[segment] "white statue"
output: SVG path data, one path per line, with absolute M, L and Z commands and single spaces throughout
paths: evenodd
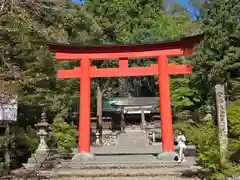
M 184 150 L 186 147 L 186 137 L 182 134 L 183 133 L 179 131 L 176 140 L 178 144 L 177 146 L 178 150 L 178 162 L 182 162 L 185 161 Z

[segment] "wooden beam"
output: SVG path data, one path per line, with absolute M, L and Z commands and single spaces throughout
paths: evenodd
M 157 66 L 158 65 L 154 64 L 148 67 L 140 67 L 122 68 L 103 68 L 91 67 L 90 73 L 91 75 L 91 77 L 119 77 L 136 76 L 151 76 L 157 74 L 158 71 Z
M 59 70 L 57 74 L 57 77 L 60 79 L 71 78 L 69 79 L 74 78 L 80 78 L 81 76 L 81 68 L 79 67 L 75 67 L 74 69 L 68 70 Z
M 90 77 L 94 78 L 99 77 L 119 77 L 138 76 L 152 76 L 157 74 L 158 73 L 158 69 L 157 64 L 153 64 L 148 67 L 128 67 L 128 61 L 124 60 L 120 60 L 119 63 L 119 68 L 98 68 L 94 66 L 90 68 Z M 168 73 L 173 75 L 174 74 L 190 74 L 192 73 L 192 69 L 191 65 L 180 65 L 168 64 Z M 80 78 L 81 76 L 81 68 L 79 67 L 75 67 L 74 69 L 70 70 L 59 70 L 57 76 L 57 77 L 62 79 L 65 78 Z
M 128 59 L 127 58 L 125 59 L 120 59 L 119 62 L 119 68 L 128 68 Z
M 190 65 L 182 65 L 168 64 L 168 73 L 171 74 L 191 74 L 192 72 L 192 66 Z
M 74 53 L 70 53 L 56 52 L 56 59 L 59 60 L 77 60 L 84 59 L 88 58 L 92 60 L 110 60 L 120 58 L 127 58 L 125 57 L 132 58 L 156 58 L 156 57 L 164 55 L 165 56 L 180 56 L 191 55 L 193 52 L 193 47 L 189 48 L 183 48 L 167 49 L 150 51 L 134 52 L 123 52 L 97 53 L 79 53 L 81 52 Z

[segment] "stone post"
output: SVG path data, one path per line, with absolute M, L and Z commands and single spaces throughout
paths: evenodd
M 125 131 L 126 124 L 125 121 L 124 113 L 124 109 L 122 106 L 121 111 L 121 115 L 120 113 L 121 117 L 120 124 L 121 128 L 121 132 L 124 133 Z
M 144 109 L 141 109 L 141 125 L 143 130 L 146 130 L 147 123 L 145 119 Z
M 98 116 L 97 123 L 97 130 L 99 134 L 99 138 L 101 143 L 102 143 L 102 128 L 103 130 L 102 125 L 102 100 L 103 94 L 99 86 L 97 88 L 97 118 Z
M 216 100 L 217 118 L 218 120 L 219 136 L 220 151 L 221 157 L 221 162 L 224 163 L 226 158 L 228 145 L 228 132 L 227 113 L 225 96 L 225 92 L 224 85 L 220 84 L 217 84 L 215 87 Z

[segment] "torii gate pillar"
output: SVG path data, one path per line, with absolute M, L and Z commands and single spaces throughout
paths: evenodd
M 162 147 L 165 152 L 173 152 L 174 150 L 174 144 L 173 139 L 174 139 L 173 135 L 172 120 L 172 116 L 170 96 L 169 73 L 168 75 L 168 60 L 167 56 L 162 56 L 158 57 L 158 81 L 159 89 L 160 109 L 161 120 L 162 140 Z
M 90 93 L 91 92 L 90 85 L 90 68 L 91 62 L 90 64 L 90 59 L 83 59 L 81 62 L 81 73 L 83 78 L 80 79 L 80 107 L 79 120 L 80 118 L 79 125 L 79 143 L 79 152 L 84 153 L 89 153 L 90 151 L 90 118 L 91 120 L 90 113 L 91 112 L 90 105 L 90 98 L 91 100 Z

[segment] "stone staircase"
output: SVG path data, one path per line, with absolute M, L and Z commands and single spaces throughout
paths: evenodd
M 139 129 L 129 130 L 127 129 L 126 133 L 123 133 L 118 136 L 117 142 L 117 146 L 111 147 L 91 147 L 91 152 L 95 155 L 96 159 L 94 161 L 84 162 L 77 162 L 70 159 L 68 160 L 63 160 L 55 169 L 43 170 L 38 171 L 38 177 L 46 179 L 57 180 L 160 180 L 191 180 L 198 179 L 195 177 L 187 178 L 182 174 L 196 172 L 201 168 L 195 165 L 196 164 L 194 155 L 188 155 L 186 161 L 180 164 L 174 161 L 163 161 L 157 160 L 156 156 L 162 149 L 160 145 L 156 146 L 149 146 L 147 140 L 146 133 Z M 195 147 L 188 147 L 192 151 Z
M 62 162 L 58 168 L 54 169 L 51 173 L 51 179 L 54 180 L 62 179 L 89 180 L 117 180 L 135 180 L 133 179 L 140 180 L 160 180 L 188 180 L 186 179 L 192 180 L 197 178 L 194 177 L 192 178 L 182 177 L 182 174 L 184 174 L 190 170 L 191 172 L 196 171 L 200 168 L 194 165 L 196 164 L 194 156 L 188 156 L 186 161 L 180 164 L 174 161 L 164 161 L 157 160 L 156 156 L 161 150 L 161 146 L 149 146 L 147 141 L 146 132 L 139 129 L 134 128 L 134 129 L 129 128 L 123 133 L 118 136 L 117 142 L 117 146 L 113 147 L 95 147 L 91 149 L 91 152 L 95 154 L 96 158 L 95 161 L 89 162 L 74 162 L 70 160 Z
M 119 155 L 119 159 L 115 159 L 110 157 L 108 159 L 96 157 L 96 161 L 86 162 L 74 162 L 71 160 L 64 160 L 57 168 L 46 170 L 41 170 L 36 173 L 38 177 L 32 176 L 29 178 L 32 180 L 46 179 L 53 180 L 117 180 L 160 180 L 191 180 L 198 179 L 194 176 L 189 177 L 182 175 L 196 172 L 201 168 L 196 166 L 195 165 L 195 161 L 193 157 L 187 157 L 187 161 L 180 164 L 172 161 L 170 162 L 164 162 L 156 160 L 154 157 L 150 158 L 151 155 L 138 155 L 138 158 L 136 155 L 129 158 L 130 155 Z M 27 178 L 15 177 L 12 179 L 25 180 Z
M 96 161 L 92 162 L 84 162 L 86 163 L 68 161 L 62 162 L 60 166 L 52 171 L 41 171 L 40 176 L 48 176 L 52 178 L 49 178 L 53 180 L 62 179 L 67 179 L 86 180 L 98 179 L 102 180 L 119 179 L 126 179 L 131 177 L 131 179 L 159 179 L 163 180 L 174 179 L 180 179 L 178 180 L 189 179 L 185 177 L 181 177 L 182 174 L 190 170 L 193 171 L 199 170 L 197 169 L 200 168 L 195 166 L 190 156 L 185 163 L 179 164 L 175 162 L 161 162 L 150 158 L 145 156 L 141 156 L 142 160 L 138 159 L 135 161 L 133 157 L 129 158 L 130 159 L 124 158 L 122 160 L 118 159 L 111 159 L 110 157 L 108 161 L 96 159 Z

